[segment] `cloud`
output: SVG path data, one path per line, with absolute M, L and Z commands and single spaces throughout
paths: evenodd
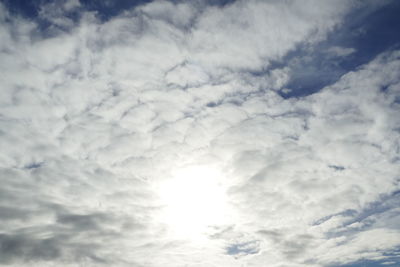
M 391 260 L 387 253 L 399 247 L 399 175 L 399 89 L 400 51 L 389 50 L 313 94 L 299 98 L 283 98 L 281 90 L 291 90 L 288 86 L 298 70 L 295 61 L 285 62 L 285 57 L 301 46 L 313 48 L 339 27 L 346 15 L 363 5 L 357 1 L 335 2 L 305 1 L 236 1 L 221 5 L 209 5 L 204 1 L 179 2 L 155 1 L 135 7 L 103 22 L 78 1 L 57 1 L 42 6 L 36 20 L 15 16 L 1 3 L 0 8 L 0 80 L 0 177 L 2 184 L 0 191 L 0 263 L 12 266 L 103 266 L 261 266 L 267 262 L 272 266 L 326 266 L 346 263 L 362 259 Z M 201 240 L 174 236 L 163 215 L 167 204 L 160 199 L 158 187 L 180 169 L 190 166 L 205 166 L 221 174 L 217 179 L 227 196 L 227 220 L 208 226 Z M 338 57 L 350 55 L 352 49 L 333 45 L 328 51 Z
M 343 47 L 333 46 L 326 51 L 334 56 L 342 57 L 347 56 L 355 52 L 355 49 L 353 48 L 347 48 Z

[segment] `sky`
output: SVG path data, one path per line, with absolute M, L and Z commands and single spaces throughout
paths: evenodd
M 85 266 L 154 267 L 400 267 L 400 71 L 400 1 L 392 0 L 281 0 L 141 0 L 137 1 L 55 0 L 1 0 L 0 9 L 0 265 L 24 267 Z

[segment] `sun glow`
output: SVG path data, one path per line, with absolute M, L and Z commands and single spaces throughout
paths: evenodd
M 226 220 L 226 196 L 224 188 L 220 183 L 221 177 L 221 173 L 214 169 L 205 167 L 190 167 L 178 170 L 171 179 L 162 184 L 160 188 L 160 196 L 165 206 L 163 217 L 173 234 L 183 238 L 188 238 L 192 239 L 204 237 L 210 227 L 223 224 Z

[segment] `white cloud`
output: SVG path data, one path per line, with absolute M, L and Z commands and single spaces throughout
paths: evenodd
M 234 4 L 228 6 L 222 10 L 218 8 L 209 8 L 199 17 L 189 43 L 190 51 L 190 58 L 196 62 L 200 62 L 211 68 L 219 67 L 237 70 L 238 69 L 257 70 L 264 66 L 268 66 L 269 61 L 278 59 L 283 56 L 300 42 L 305 41 L 310 42 L 321 39 L 338 21 L 352 2 L 347 2 L 343 5 L 337 5 L 333 3 L 320 3 L 316 1 L 307 1 L 300 3 L 295 2 L 283 3 L 275 3 L 264 1 L 239 1 Z M 284 22 L 279 18 L 285 17 Z M 307 19 L 311 16 L 313 20 Z
M 327 52 L 333 55 L 333 56 L 344 57 L 354 53 L 356 50 L 354 48 L 350 48 L 335 46 L 328 48 L 327 51 Z
M 55 20 L 57 4 L 44 6 L 41 14 L 59 28 L 48 36 L 40 32 L 38 24 L 8 14 L 4 6 L 0 5 L 1 23 L 0 76 L 0 167 L 1 189 L 0 264 L 19 266 L 101 266 L 260 266 L 267 262 L 272 266 L 324 266 L 366 258 L 384 259 L 384 253 L 399 246 L 396 203 L 398 189 L 399 125 L 400 60 L 398 51 L 384 53 L 366 65 L 345 75 L 334 84 L 313 95 L 297 99 L 284 99 L 275 92 L 285 86 L 291 74 L 287 66 L 269 71 L 270 61 L 280 59 L 300 44 L 313 45 L 324 38 L 353 6 L 353 2 L 287 1 L 238 1 L 222 7 L 200 5 L 199 2 L 175 4 L 164 1 L 155 1 L 124 13 L 106 22 L 100 22 L 90 13 L 80 12 L 80 21 Z M 217 184 L 225 188 L 229 212 L 223 222 L 208 226 L 201 240 L 171 236 L 171 226 L 162 219 L 166 206 L 157 188 L 187 166 L 202 166 L 219 174 Z M 62 14 L 80 9 L 79 1 L 68 1 L 60 7 Z M 387 205 L 377 212 L 373 206 Z

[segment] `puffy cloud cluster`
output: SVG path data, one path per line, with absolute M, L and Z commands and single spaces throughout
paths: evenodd
M 276 91 L 284 89 L 292 73 L 288 65 L 273 69 L 272 65 L 300 45 L 312 47 L 339 25 L 345 15 L 362 4 L 356 1 L 238 1 L 222 6 L 207 5 L 203 2 L 180 2 L 156 1 L 134 8 L 104 22 L 98 20 L 94 12 L 85 12 L 77 0 L 44 5 L 38 15 L 51 26 L 11 15 L 4 6 L 0 6 L 0 148 L 0 264 L 16 266 L 263 266 L 325 266 L 364 259 L 383 260 L 400 245 L 399 175 L 400 127 L 400 51 L 388 51 L 315 94 L 300 98 L 282 98 Z M 218 181 L 226 190 L 229 217 L 222 224 L 210 225 L 202 242 L 171 236 L 169 226 L 162 217 L 165 206 L 160 199 L 158 187 L 178 170 L 188 166 L 205 166 L 221 173 Z M 352 48 L 336 47 L 329 52 L 343 57 L 353 52 Z M 75 20 L 66 15 L 75 12 L 79 18 Z

